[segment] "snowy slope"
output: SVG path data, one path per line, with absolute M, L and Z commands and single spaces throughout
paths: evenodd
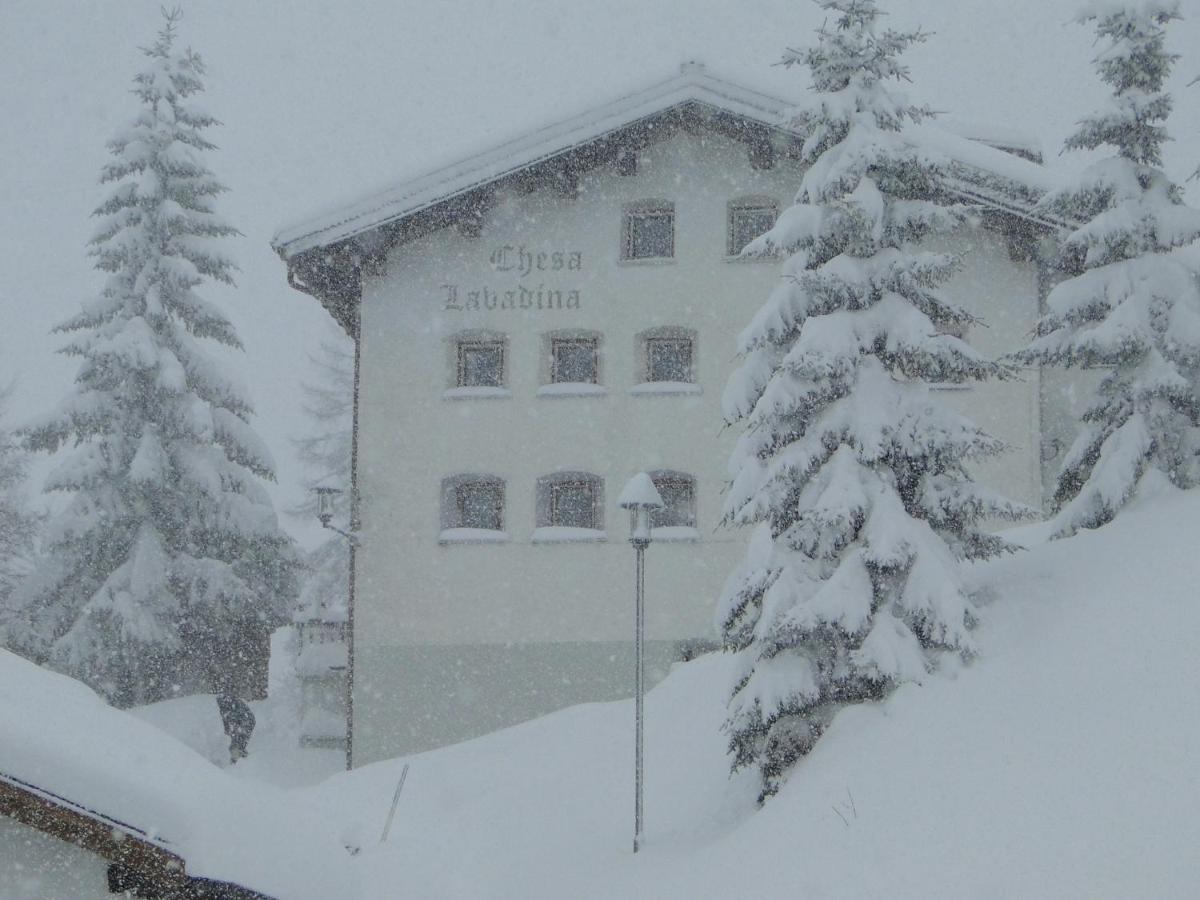
M 1200 890 L 1200 724 L 1195 639 L 1200 632 L 1200 558 L 1193 549 L 1200 526 L 1200 496 L 1165 492 L 1139 503 L 1111 527 L 977 567 L 972 576 L 991 598 L 979 636 L 982 658 L 901 690 L 884 703 L 843 713 L 777 798 L 756 812 L 751 778 L 728 778 L 720 726 L 728 671 L 720 654 L 681 666 L 647 698 L 647 848 L 636 858 L 632 854 L 632 702 L 580 706 L 472 742 L 415 757 L 388 844 L 378 843 L 402 761 L 382 763 L 334 778 L 315 790 L 312 798 L 365 847 L 357 861 L 371 896 L 386 897 L 401 886 L 413 896 L 462 897 L 963 897 L 1195 897 Z

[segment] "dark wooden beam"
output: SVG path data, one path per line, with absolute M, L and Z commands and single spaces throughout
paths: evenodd
M 480 236 L 487 213 L 496 205 L 495 186 L 489 185 L 470 192 L 461 199 L 460 203 L 454 210 L 452 216 L 456 229 L 465 237 L 474 239 Z
M 638 169 L 638 154 L 635 149 L 628 147 L 622 147 L 618 153 L 616 160 L 616 167 L 617 173 L 621 176 L 627 177 L 636 176 Z
M 769 170 L 774 167 L 775 159 L 774 147 L 769 135 L 763 134 L 758 138 L 750 141 L 748 147 L 749 161 L 752 168 L 756 170 Z

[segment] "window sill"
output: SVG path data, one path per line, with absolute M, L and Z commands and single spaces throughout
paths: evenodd
M 607 395 L 608 391 L 607 386 L 591 383 L 562 382 L 543 385 L 537 389 L 537 396 L 546 397 L 574 397 Z
M 443 394 L 443 399 L 450 400 L 473 399 L 486 399 L 507 398 L 511 397 L 511 392 L 508 388 L 485 386 L 461 386 L 447 389 Z
M 470 544 L 501 543 L 508 542 L 510 538 L 507 532 L 488 529 L 472 528 L 452 528 L 441 530 L 438 540 L 439 544 Z
M 530 542 L 536 544 L 602 542 L 608 540 L 605 530 L 560 526 L 544 526 L 535 529 L 531 535 Z
M 618 259 L 618 266 L 645 266 L 668 265 L 673 265 L 677 262 L 675 257 L 656 257 L 634 258 L 625 258 L 623 257 Z
M 769 262 L 778 263 L 782 255 L 778 253 L 763 253 L 765 254 L 735 255 L 726 255 L 723 262 L 738 264 L 748 264 Z
M 653 541 L 664 542 L 693 542 L 701 540 L 698 529 L 690 526 L 662 526 L 651 529 L 651 537 Z
M 703 393 L 700 385 L 689 382 L 664 382 L 644 382 L 629 388 L 629 394 L 637 396 L 691 395 L 698 395 Z

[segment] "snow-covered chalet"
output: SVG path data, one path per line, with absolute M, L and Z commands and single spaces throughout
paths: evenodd
M 664 500 L 647 557 L 647 653 L 651 681 L 676 660 L 712 644 L 714 599 L 742 554 L 747 535 L 719 527 L 727 461 L 736 433 L 723 427 L 720 396 L 734 364 L 735 339 L 779 279 L 779 261 L 738 258 L 743 245 L 770 226 L 799 185 L 798 136 L 783 126 L 787 104 L 685 64 L 677 76 L 279 233 L 273 245 L 287 263 L 289 284 L 317 299 L 356 341 L 355 464 L 358 503 L 351 581 L 351 738 L 354 765 L 463 740 L 570 704 L 628 696 L 633 690 L 633 558 L 617 496 L 631 474 L 650 472 Z M 1033 146 L 1000 133 L 923 125 L 911 137 L 953 162 L 947 187 L 980 214 L 944 247 L 963 256 L 948 294 L 987 322 L 966 335 L 983 352 L 997 355 L 1018 348 L 1029 335 L 1053 275 L 1048 262 L 1058 224 L 1034 214 L 1033 203 L 1048 183 Z M 1059 432 L 1073 393 L 1033 369 L 1014 382 L 944 388 L 948 399 L 1014 448 L 977 475 L 1016 499 L 1039 507 L 1067 435 Z

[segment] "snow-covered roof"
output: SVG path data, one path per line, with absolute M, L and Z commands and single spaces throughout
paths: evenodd
M 685 104 L 697 104 L 792 136 L 783 123 L 791 104 L 783 100 L 711 75 L 700 63 L 684 62 L 678 75 L 562 121 L 544 127 L 481 153 L 279 230 L 271 243 L 286 260 L 315 247 L 327 246 L 404 219 L 530 167 L 559 156 Z M 938 150 L 973 172 L 1039 194 L 1048 183 L 1042 166 L 1018 155 L 1036 156 L 1036 145 L 1007 131 L 977 127 L 958 126 L 967 136 L 933 128 L 924 129 L 939 132 Z M 1029 203 L 1021 203 L 1018 211 L 1028 208 Z
M 343 853 L 336 837 L 321 819 L 280 790 L 235 779 L 173 738 L 133 716 L 110 707 L 82 684 L 42 668 L 0 649 L 0 787 L 18 789 L 68 813 L 83 816 L 182 860 L 187 875 L 233 883 L 276 898 L 325 898 L 338 896 L 338 864 Z

